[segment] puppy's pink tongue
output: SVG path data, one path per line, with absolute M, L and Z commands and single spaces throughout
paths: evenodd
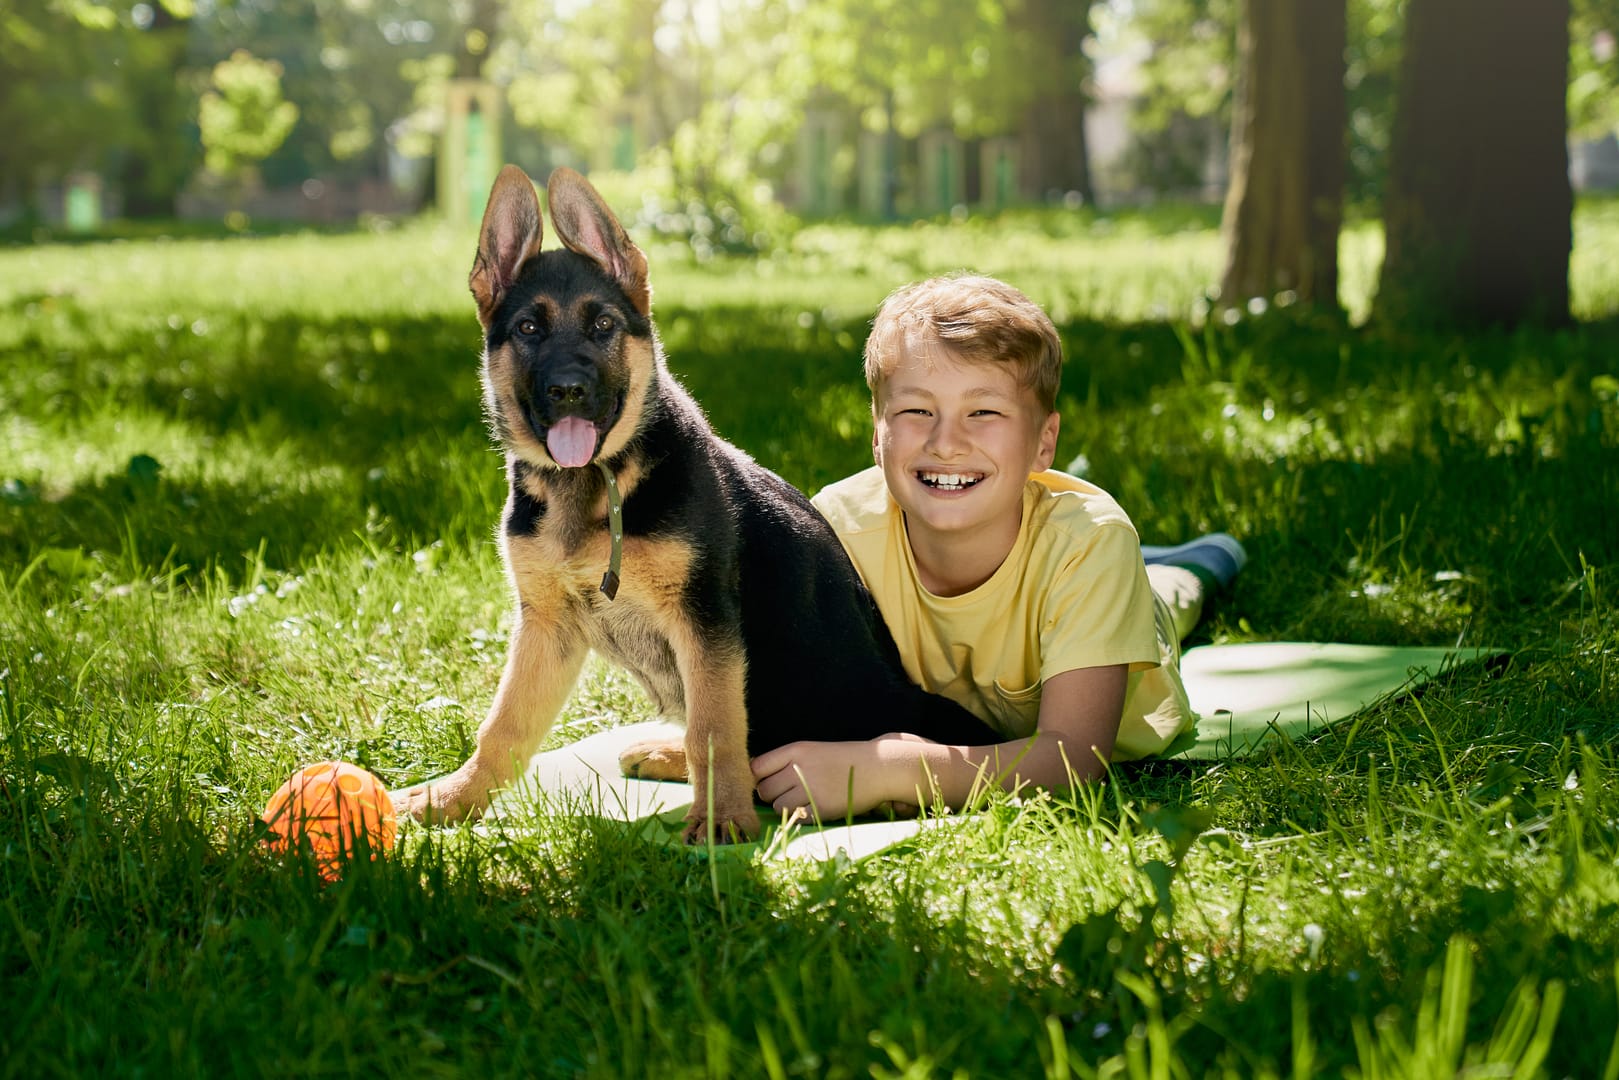
M 594 424 L 580 417 L 567 417 L 549 428 L 546 439 L 547 449 L 554 460 L 563 467 L 580 467 L 589 463 L 596 449 L 596 430 Z

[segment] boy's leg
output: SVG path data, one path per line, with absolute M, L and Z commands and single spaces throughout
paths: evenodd
M 1190 568 L 1164 564 L 1151 564 L 1145 568 L 1153 592 L 1169 611 L 1172 617 L 1177 641 L 1183 641 L 1198 622 L 1201 616 L 1207 592 L 1203 579 Z
M 1142 545 L 1143 560 L 1149 566 L 1164 564 L 1189 569 L 1204 581 L 1208 593 L 1228 586 L 1247 561 L 1246 551 L 1236 539 L 1224 533 L 1211 533 L 1179 545 L 1169 546 Z
M 1184 640 L 1200 619 L 1206 598 L 1216 591 L 1228 586 L 1245 564 L 1247 556 L 1240 543 L 1227 534 L 1215 533 L 1172 547 L 1142 546 L 1151 588 L 1171 612 L 1179 640 Z

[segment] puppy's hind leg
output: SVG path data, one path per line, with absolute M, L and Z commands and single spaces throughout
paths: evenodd
M 455 772 L 394 793 L 395 813 L 433 822 L 452 821 L 483 812 L 495 790 L 513 779 L 542 741 L 575 685 L 588 649 L 579 634 L 559 631 L 554 618 L 544 624 L 524 607 L 519 614 L 505 668 L 490 712 L 479 730 L 473 755 Z
M 627 777 L 661 781 L 687 781 L 689 776 L 686 748 L 684 740 L 671 738 L 666 740 L 652 739 L 638 741 L 627 746 L 618 756 L 622 774 Z

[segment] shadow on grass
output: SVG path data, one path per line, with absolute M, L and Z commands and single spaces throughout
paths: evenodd
M 440 540 L 463 544 L 481 543 L 489 536 L 504 492 L 495 464 L 472 476 L 461 475 L 419 455 L 412 455 L 374 478 L 330 470 L 238 480 L 190 476 L 164 477 L 142 484 L 118 475 L 79 485 L 61 496 L 0 502 L 0 562 L 18 570 L 42 553 L 67 552 L 47 559 L 46 573 L 72 581 L 108 572 L 120 583 L 173 574 L 180 581 L 221 570 L 234 580 L 250 575 L 254 564 L 289 570 L 303 566 L 319 555 L 356 544 L 406 549 Z
M 454 831 L 410 838 L 402 854 L 324 885 L 309 865 L 267 857 L 244 822 L 226 837 L 181 813 L 168 792 L 132 792 L 106 773 L 53 760 L 17 761 L 6 794 L 15 811 L 0 828 L 30 870 L 13 876 L 12 903 L 41 917 L 0 946 L 0 962 L 25 993 L 7 1041 L 8 1060 L 20 1069 L 49 1062 L 89 1073 L 116 1060 L 122 1070 L 305 1073 L 335 1052 L 374 1064 L 558 1075 L 864 1075 L 918 1061 L 953 1062 L 985 1075 L 1036 1075 L 1057 1038 L 1071 1055 L 1097 1062 L 1151 1031 L 1178 1060 L 1273 1072 L 1299 1048 L 1293 1024 L 1307 1021 L 1321 1070 L 1357 1063 L 1354 1018 L 1411 1036 L 1448 939 L 1460 932 L 1476 943 L 1465 1044 L 1487 1043 L 1519 982 L 1565 978 L 1568 992 L 1547 1066 L 1558 1075 L 1597 1075 L 1608 1045 L 1581 1034 L 1613 1030 L 1612 931 L 1564 932 L 1538 906 L 1548 894 L 1448 881 L 1490 881 L 1499 868 L 1476 865 L 1409 870 L 1338 917 L 1319 915 L 1320 958 L 1299 954 L 1291 968 L 1260 962 L 1185 911 L 1166 935 L 1150 916 L 1114 908 L 1084 917 L 1043 957 L 980 940 L 968 912 L 938 908 L 904 876 L 927 868 L 926 855 L 814 868 L 787 883 L 764 867 L 641 840 L 620 824 L 573 819 L 472 844 Z M 144 992 L 131 996 L 116 971 L 138 953 Z
M 868 895 L 875 871 L 831 864 L 785 893 L 760 867 L 638 841 L 620 826 L 571 822 L 474 846 L 447 832 L 377 866 L 361 863 L 338 884 L 324 886 L 308 866 L 262 854 L 245 822 L 226 839 L 175 809 L 165 792 L 134 793 L 91 773 L 18 761 L 7 794 L 13 808 L 0 834 L 29 852 L 32 872 L 14 878 L 10 899 L 20 910 L 42 913 L 25 936 L 0 945 L 0 965 L 28 992 L 6 1040 L 8 1062 L 23 1071 L 31 1061 L 88 1073 L 111 1063 L 164 1072 L 307 1072 L 332 1054 L 421 1071 L 424 1059 L 500 1075 L 683 1075 L 706 1064 L 710 1075 L 765 1075 L 772 1056 L 798 1074 L 863 1075 L 901 1055 L 969 1058 L 994 1076 L 1025 1072 L 1044 1037 L 1047 981 L 976 945 L 964 922 L 917 907 L 892 908 Z M 130 949 L 146 958 L 145 992 L 131 997 L 113 971 Z

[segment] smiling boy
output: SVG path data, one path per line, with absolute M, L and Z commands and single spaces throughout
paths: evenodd
M 1106 491 L 1053 470 L 1059 426 L 1055 403 L 1062 362 L 1061 344 L 1049 317 L 1021 292 L 993 278 L 953 275 L 900 289 L 882 304 L 865 348 L 866 375 L 873 397 L 875 467 L 827 487 L 812 500 L 834 526 L 892 631 L 908 674 L 926 690 L 950 697 L 987 722 L 1005 741 L 979 746 L 948 746 L 900 732 L 863 742 L 794 742 L 753 760 L 759 795 L 781 812 L 811 806 L 823 819 L 867 811 L 883 802 L 965 804 L 981 776 L 1012 790 L 1027 784 L 1049 787 L 1102 777 L 1110 761 L 1161 754 L 1196 725 L 1178 673 L 1179 640 L 1198 621 L 1206 585 L 1227 583 L 1245 559 L 1230 537 L 1208 537 L 1183 561 L 1196 566 L 1144 565 L 1139 539 L 1128 517 Z

